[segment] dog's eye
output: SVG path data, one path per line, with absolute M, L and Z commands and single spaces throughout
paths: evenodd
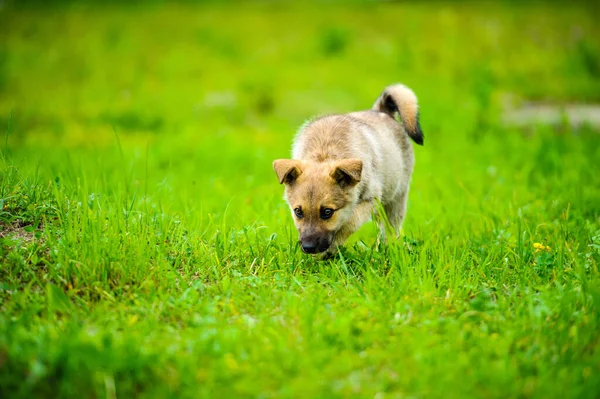
M 304 215 L 302 209 L 299 207 L 298 207 L 294 209 L 294 212 L 297 218 L 302 219 Z
M 334 212 L 334 210 L 330 208 L 322 208 L 320 214 L 321 219 L 325 220 L 331 218 Z

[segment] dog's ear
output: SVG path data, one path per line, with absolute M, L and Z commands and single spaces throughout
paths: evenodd
M 279 159 L 273 162 L 273 168 L 278 178 L 280 184 L 293 184 L 302 172 L 300 168 L 300 161 L 297 160 Z
M 335 163 L 330 175 L 339 185 L 343 187 L 352 186 L 356 185 L 361 179 L 362 169 L 363 165 L 362 160 L 358 159 L 345 159 Z

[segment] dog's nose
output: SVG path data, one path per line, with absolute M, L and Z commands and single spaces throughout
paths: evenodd
M 303 252 L 307 253 L 308 254 L 315 254 L 317 251 L 317 246 L 316 242 L 305 242 L 307 243 L 302 243 L 301 245 Z

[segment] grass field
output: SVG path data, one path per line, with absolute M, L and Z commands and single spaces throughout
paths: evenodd
M 168 5 L 155 2 L 143 7 L 67 5 L 17 8 L 10 1 L 0 8 L 0 281 L 0 397 L 367 398 L 600 398 L 600 132 L 584 125 L 510 127 L 502 122 L 503 110 L 529 102 L 560 104 L 600 102 L 600 31 L 592 5 L 395 3 L 295 5 L 291 3 Z M 399 81 L 412 87 L 420 99 L 425 146 L 415 148 L 417 161 L 402 238 L 377 249 L 375 225 L 367 223 L 332 261 L 318 262 L 300 252 L 293 224 L 270 162 L 288 156 L 295 129 L 312 115 L 369 108 L 385 85 Z

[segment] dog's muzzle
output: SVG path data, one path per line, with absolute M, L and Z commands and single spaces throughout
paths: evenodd
M 333 239 L 333 234 L 329 234 L 325 235 L 308 235 L 300 239 L 300 244 L 303 252 L 310 254 L 314 254 L 323 252 L 327 250 L 331 246 Z

